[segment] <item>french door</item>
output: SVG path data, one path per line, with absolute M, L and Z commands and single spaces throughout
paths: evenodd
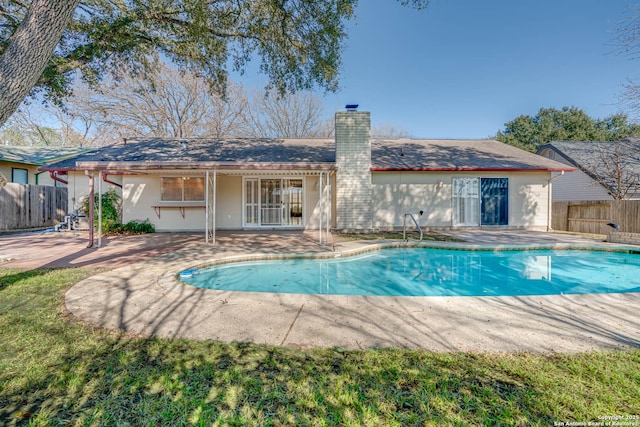
M 294 226 L 303 226 L 303 186 L 302 179 L 260 178 L 244 178 L 244 226 L 253 227 Z

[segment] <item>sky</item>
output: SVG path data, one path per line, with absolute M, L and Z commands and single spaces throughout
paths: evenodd
M 623 111 L 619 99 L 623 85 L 630 79 L 640 79 L 640 59 L 633 60 L 616 52 L 615 35 L 621 21 L 631 13 L 629 0 L 488 0 L 433 0 L 425 10 L 417 11 L 394 0 L 360 0 L 354 20 L 348 23 L 349 38 L 345 42 L 339 92 L 327 95 L 317 92 L 324 100 L 328 116 L 350 104 L 359 104 L 359 110 L 371 112 L 373 127 L 389 125 L 407 131 L 414 138 L 447 138 L 478 139 L 494 136 L 498 130 L 504 130 L 504 124 L 520 115 L 535 115 L 540 108 L 578 107 L 594 118 L 602 118 Z M 247 86 L 264 84 L 263 77 L 247 72 L 243 77 L 231 78 Z

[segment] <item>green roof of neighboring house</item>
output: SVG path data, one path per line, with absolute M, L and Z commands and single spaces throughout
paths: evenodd
M 0 162 L 8 162 L 21 164 L 39 166 L 54 161 L 63 159 L 68 157 L 73 156 L 89 151 L 89 149 L 80 147 L 44 147 L 22 146 L 14 146 L 0 145 Z

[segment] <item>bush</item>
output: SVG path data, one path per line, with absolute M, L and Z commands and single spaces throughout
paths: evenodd
M 121 199 L 117 192 L 112 189 L 102 194 L 102 232 L 107 235 L 112 234 L 142 234 L 155 232 L 155 227 L 150 223 L 148 219 L 144 221 L 133 220 L 123 225 L 120 220 L 121 216 Z M 94 226 L 98 223 L 97 213 L 99 201 L 99 195 L 95 194 L 94 217 Z M 89 213 L 89 199 L 87 196 L 83 201 L 83 207 L 85 212 Z
M 106 234 L 112 233 L 116 225 L 120 223 L 121 211 L 121 198 L 115 190 L 111 189 L 102 194 L 102 231 Z M 95 194 L 94 199 L 94 225 L 97 225 L 98 219 L 97 214 L 99 202 L 99 194 Z M 89 197 L 86 197 L 82 203 L 84 212 L 88 214 L 89 212 Z
M 115 224 L 113 231 L 114 233 L 131 234 L 139 234 L 154 233 L 155 229 L 154 225 L 147 220 L 143 221 L 134 220 L 124 224 Z

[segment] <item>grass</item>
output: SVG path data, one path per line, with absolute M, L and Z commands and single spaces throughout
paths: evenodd
M 252 426 L 302 425 L 321 426 L 339 425 L 362 426 L 448 425 L 455 426 L 480 425 L 548 426 L 558 422 L 589 422 L 608 415 L 640 415 L 640 350 L 564 355 L 437 353 L 396 349 L 349 351 L 338 349 L 303 350 L 242 343 L 229 344 L 173 339 L 140 339 L 94 329 L 67 318 L 62 305 L 63 292 L 72 284 L 97 272 L 89 269 L 61 269 L 26 271 L 0 269 L 0 425 L 59 426 L 159 426 L 201 426 L 205 425 Z

